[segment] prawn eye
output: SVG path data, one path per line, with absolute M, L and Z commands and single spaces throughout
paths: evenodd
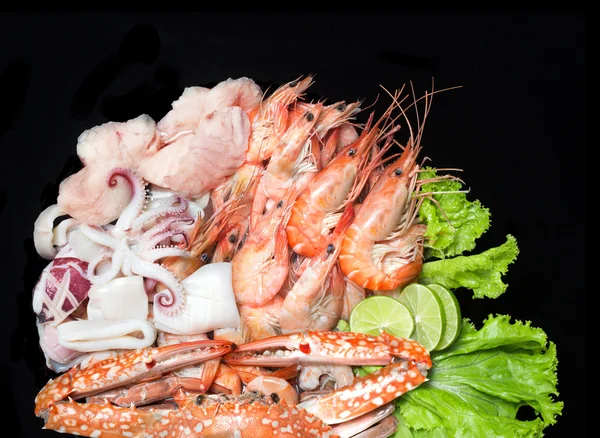
M 306 119 L 310 122 L 314 120 L 314 114 L 310 112 L 307 112 L 306 117 Z
M 195 400 L 196 405 L 202 405 L 203 401 L 205 400 L 205 396 L 203 395 L 198 395 Z
M 274 403 L 279 403 L 280 401 L 280 396 L 276 393 L 271 393 L 270 396 Z
M 356 149 L 352 148 L 348 151 L 348 155 L 350 156 L 354 156 L 356 153 Z
M 277 206 L 275 207 L 280 208 L 283 206 L 283 200 L 280 200 L 277 205 Z
M 344 103 L 342 103 L 336 107 L 337 110 L 341 112 L 343 112 L 347 107 L 348 106 Z
M 332 244 L 329 244 L 326 249 L 327 253 L 330 254 L 334 252 L 335 248 L 336 247 Z
M 298 86 L 299 82 L 297 79 L 296 81 L 294 81 L 290 83 L 289 82 L 289 87 L 292 88 Z
M 402 169 L 398 168 L 396 169 L 395 169 L 394 173 L 396 176 L 400 176 L 402 173 Z
M 209 258 L 209 257 L 208 253 L 203 253 L 201 256 L 201 261 L 203 262 L 207 262 Z
M 228 238 L 228 241 L 231 243 L 235 243 L 236 239 L 236 235 L 235 234 L 231 234 Z

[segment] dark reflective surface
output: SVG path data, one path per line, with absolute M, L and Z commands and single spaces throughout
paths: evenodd
M 471 190 L 469 199 L 479 199 L 492 213 L 492 227 L 478 242 L 478 251 L 502 244 L 507 233 L 516 236 L 521 253 L 504 278 L 509 289 L 496 300 L 473 300 L 469 291 L 459 296 L 463 314 L 478 324 L 490 313 L 505 313 L 543 329 L 558 348 L 560 398 L 566 405 L 557 425 L 546 430 L 547 437 L 585 435 L 585 387 L 593 376 L 585 370 L 586 354 L 594 342 L 585 343 L 585 258 L 584 197 L 585 192 L 583 19 L 577 15 L 500 13 L 492 14 L 411 13 L 398 11 L 384 13 L 284 13 L 229 15 L 223 13 L 153 14 L 0 14 L 0 150 L 2 154 L 0 178 L 0 226 L 5 234 L 0 250 L 2 265 L 2 375 L 0 391 L 5 402 L 4 413 L 20 437 L 58 436 L 55 432 L 41 431 L 42 421 L 33 415 L 33 398 L 52 374 L 45 366 L 31 307 L 31 291 L 46 262 L 35 253 L 32 238 L 33 224 L 39 212 L 56 201 L 60 181 L 81 167 L 75 154 L 76 139 L 82 131 L 109 120 L 123 121 L 145 113 L 159 120 L 187 85 L 211 86 L 229 77 L 249 76 L 266 89 L 312 72 L 316 78 L 306 97 L 331 101 L 364 99 L 379 114 L 390 104 L 379 84 L 391 90 L 412 80 L 418 95 L 431 85 L 434 76 L 436 89 L 460 85 L 464 88 L 435 96 L 424 138 L 424 152 L 437 167 L 458 167 Z

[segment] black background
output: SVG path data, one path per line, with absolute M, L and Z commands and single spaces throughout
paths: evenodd
M 521 252 L 503 280 L 510 286 L 498 299 L 473 300 L 470 291 L 458 292 L 464 315 L 479 325 L 488 314 L 505 313 L 543 329 L 558 348 L 559 398 L 566 403 L 558 424 L 545 430 L 548 437 L 585 435 L 586 387 L 594 376 L 586 372 L 585 261 L 585 233 L 586 151 L 584 147 L 584 16 L 571 11 L 404 11 L 400 10 L 303 13 L 299 10 L 230 14 L 218 11 L 177 13 L 0 13 L 0 163 L 0 227 L 4 232 L 0 247 L 2 274 L 2 359 L 0 396 L 4 401 L 3 416 L 16 431 L 15 437 L 58 436 L 55 432 L 41 431 L 42 421 L 33 415 L 33 397 L 51 375 L 45 368 L 31 307 L 31 290 L 46 262 L 33 251 L 32 225 L 42 209 L 55 202 L 59 182 L 80 167 L 74 151 L 79 133 L 109 120 L 122 121 L 146 113 L 159 120 L 186 86 L 214 84 L 230 77 L 248 76 L 264 87 L 278 85 L 310 72 L 316 76 L 309 96 L 348 101 L 363 99 L 367 105 L 380 98 L 374 109 L 380 113 L 389 103 L 379 85 L 393 90 L 412 80 L 418 94 L 426 91 L 434 77 L 436 89 L 460 85 L 464 88 L 436 95 L 423 140 L 424 152 L 437 167 L 458 167 L 470 190 L 469 199 L 478 199 L 492 212 L 492 227 L 477 243 L 480 251 L 504 243 L 507 233 L 516 236 Z

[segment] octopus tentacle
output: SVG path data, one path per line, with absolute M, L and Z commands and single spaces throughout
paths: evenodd
M 172 200 L 167 207 L 154 208 L 141 214 L 136 218 L 131 226 L 132 230 L 137 231 L 141 230 L 144 225 L 149 222 L 160 217 L 180 216 L 188 209 L 189 202 L 186 198 L 180 195 L 173 195 Z M 172 205 L 174 204 L 180 204 L 178 205 Z
M 88 265 L 88 278 L 93 285 L 101 285 L 107 283 L 116 277 L 120 273 L 125 258 L 122 250 L 117 250 L 112 253 L 111 266 L 109 270 L 101 274 L 95 274 L 95 270 L 100 262 L 111 257 L 110 253 L 100 255 L 91 261 Z
M 185 302 L 185 291 L 182 285 L 175 275 L 166 268 L 160 265 L 135 257 L 131 261 L 131 268 L 134 273 L 141 276 L 152 279 L 164 285 L 167 288 L 154 295 L 154 307 L 165 314 L 169 315 L 174 314 L 181 310 Z
M 131 201 L 130 202 L 122 213 L 117 221 L 115 229 L 121 231 L 130 229 L 135 219 L 141 212 L 144 206 L 146 197 L 146 183 L 133 170 L 125 168 L 114 168 L 109 173 L 107 179 L 107 183 L 110 188 L 116 186 L 116 182 L 115 177 L 119 176 L 125 178 L 131 187 L 132 193 Z
M 151 239 L 146 242 L 143 247 L 146 251 L 154 249 L 158 245 L 162 242 L 171 237 L 178 235 L 182 236 L 186 248 L 189 242 L 189 237 L 187 232 L 183 230 L 175 229 L 171 229 L 156 235 Z
M 120 241 L 105 231 L 101 229 L 94 228 L 88 225 L 81 225 L 79 229 L 87 238 L 94 242 L 107 247 L 114 249 L 118 248 L 120 244 Z
M 170 229 L 172 225 L 179 223 L 185 223 L 191 225 L 195 221 L 192 217 L 186 216 L 170 216 L 162 220 L 142 234 L 139 240 L 143 241 L 153 239 L 157 235 L 161 233 Z
M 153 262 L 160 259 L 167 257 L 183 257 L 187 258 L 192 257 L 192 254 L 188 251 L 173 247 L 164 247 L 162 248 L 158 248 L 147 251 L 142 254 L 141 258 L 144 260 Z
M 68 232 L 72 231 L 79 223 L 76 219 L 68 218 L 59 223 L 54 229 L 53 234 L 52 244 L 53 244 L 59 247 L 62 247 L 68 243 Z

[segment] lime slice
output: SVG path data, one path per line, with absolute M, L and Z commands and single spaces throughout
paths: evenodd
M 410 337 L 414 330 L 415 325 L 413 317 L 407 307 L 394 298 L 386 296 L 371 296 L 359 302 L 352 311 L 349 318 L 349 322 L 351 331 L 364 333 L 376 336 L 380 335 L 382 331 L 397 337 Z
M 415 328 L 411 338 L 418 342 L 429 351 L 432 351 L 440 341 L 445 323 L 444 318 L 443 307 L 440 300 L 434 292 L 426 286 L 416 283 L 412 283 L 405 287 L 400 293 L 398 299 L 401 303 L 405 304 L 413 316 L 415 321 Z
M 435 350 L 441 350 L 448 347 L 450 345 L 455 341 L 459 334 L 461 325 L 461 313 L 458 301 L 454 293 L 442 285 L 436 284 L 428 284 L 427 287 L 434 292 L 441 301 L 445 318 L 445 325 L 443 329 L 440 342 L 436 345 Z

